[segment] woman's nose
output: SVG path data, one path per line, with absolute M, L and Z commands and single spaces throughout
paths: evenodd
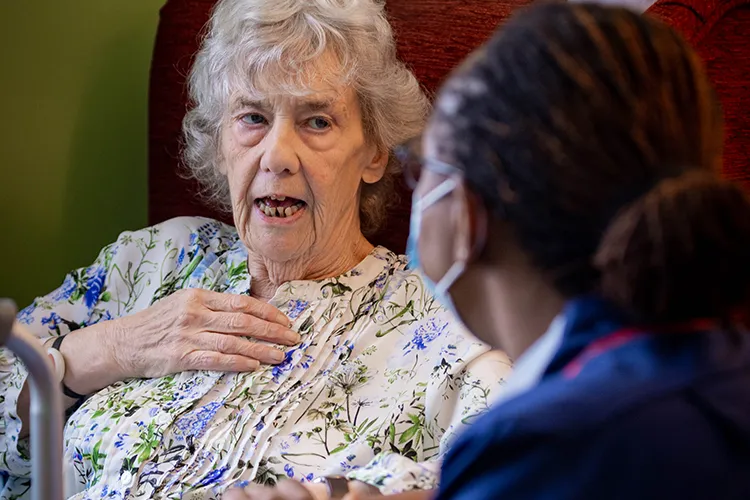
M 275 174 L 280 174 L 286 171 L 291 174 L 296 173 L 299 169 L 300 164 L 297 152 L 297 137 L 293 126 L 286 124 L 277 122 L 269 131 L 263 140 L 265 144 L 264 152 L 260 160 L 260 169 Z

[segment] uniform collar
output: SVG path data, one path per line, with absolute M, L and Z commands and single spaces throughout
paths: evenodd
M 544 373 L 544 378 L 560 371 L 581 353 L 584 348 L 596 340 L 632 324 L 627 315 L 619 308 L 613 304 L 597 296 L 588 295 L 570 300 L 565 306 L 562 314 L 565 318 L 565 326 L 559 348 L 548 364 Z
M 594 296 L 585 296 L 568 301 L 563 310 L 551 323 L 546 332 L 529 347 L 516 361 L 513 372 L 507 381 L 500 401 L 508 400 L 532 389 L 544 378 L 560 370 L 571 361 L 591 342 L 621 328 L 627 321 L 625 315 L 616 307 L 604 300 Z
M 564 314 L 559 314 L 552 322 L 545 333 L 532 344 L 515 362 L 512 373 L 507 381 L 500 399 L 502 401 L 512 398 L 528 391 L 536 386 L 542 378 L 547 367 L 557 352 L 562 342 L 566 320 Z

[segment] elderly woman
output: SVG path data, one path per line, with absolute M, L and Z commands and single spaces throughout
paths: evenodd
M 123 233 L 116 242 L 104 248 L 92 266 L 69 273 L 61 287 L 23 310 L 17 318 L 50 348 L 70 409 L 64 433 L 66 496 L 74 498 L 217 498 L 225 488 L 253 481 L 271 485 L 284 476 L 307 483 L 322 475 L 339 475 L 364 481 L 386 492 L 435 486 L 438 461 L 452 436 L 492 401 L 509 366 L 508 358 L 468 336 L 433 298 L 419 274 L 407 270 L 405 258 L 370 244 L 365 236 L 382 222 L 393 174 L 390 147 L 419 132 L 429 106 L 414 76 L 396 59 L 393 38 L 380 1 L 225 0 L 218 4 L 189 80 L 194 106 L 185 119 L 187 162 L 215 200 L 232 210 L 236 229 L 208 219 L 180 218 L 140 231 Z M 5 351 L 2 360 L 0 466 L 8 477 L 1 498 L 24 498 L 31 479 L 27 444 L 28 392 L 24 367 Z

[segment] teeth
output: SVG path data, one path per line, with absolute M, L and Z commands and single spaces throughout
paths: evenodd
M 266 204 L 263 200 L 258 200 L 258 206 L 267 216 L 272 217 L 279 217 L 283 218 L 292 216 L 302 208 L 305 202 L 300 201 L 293 205 L 285 208 L 277 207 L 272 207 Z M 280 202 L 284 200 L 279 199 Z M 274 197 L 269 197 L 272 199 Z
M 284 196 L 280 196 L 272 195 L 271 194 L 270 199 L 280 201 L 285 201 L 286 199 L 286 197 Z

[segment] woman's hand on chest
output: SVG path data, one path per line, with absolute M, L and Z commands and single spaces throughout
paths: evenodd
M 236 372 L 255 371 L 261 363 L 276 364 L 284 360 L 284 352 L 269 344 L 294 345 L 299 342 L 299 335 L 290 328 L 290 320 L 273 306 L 248 296 L 221 293 L 199 289 L 187 289 L 176 292 L 138 313 L 102 323 L 71 333 L 61 349 L 67 364 L 66 383 L 73 390 L 92 393 L 117 381 L 129 378 L 153 378 L 184 371 L 201 370 Z M 91 363 L 94 345 L 97 357 L 106 361 Z M 99 366 L 102 373 L 93 373 L 93 366 Z M 250 337 L 266 342 L 254 342 L 244 337 Z

